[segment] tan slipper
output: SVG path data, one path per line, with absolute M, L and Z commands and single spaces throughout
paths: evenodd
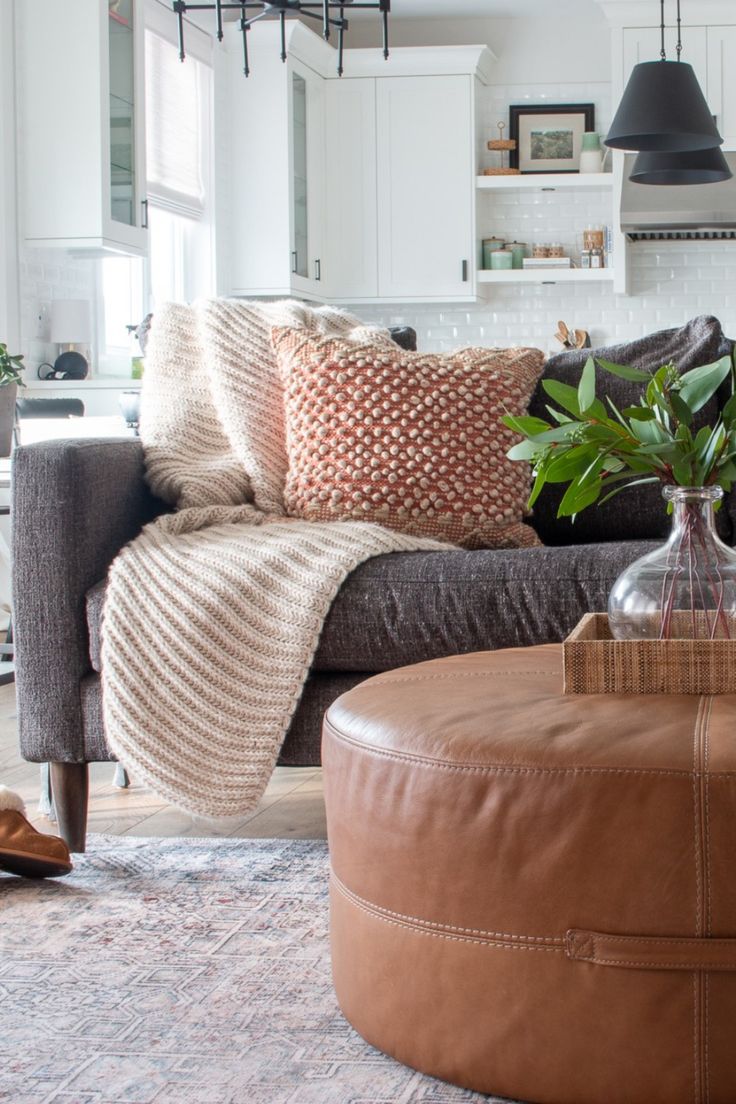
M 31 878 L 58 877 L 68 874 L 73 868 L 68 847 L 60 837 L 39 833 L 26 818 L 24 804 L 19 795 L 0 785 L 0 871 Z

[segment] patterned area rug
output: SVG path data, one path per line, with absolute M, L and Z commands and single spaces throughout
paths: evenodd
M 369 1047 L 340 1015 L 331 986 L 328 948 L 327 853 L 324 841 L 176 840 L 96 837 L 68 879 L 36 883 L 0 875 L 0 1100 L 20 1104 L 368 1104 L 467 1104 L 492 1100 L 418 1074 Z

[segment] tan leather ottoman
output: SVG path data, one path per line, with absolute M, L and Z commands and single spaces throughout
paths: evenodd
M 334 984 L 344 1015 L 370 1043 L 414 1068 L 477 1091 L 546 1104 L 735 1104 L 736 1083 L 736 697 L 566 697 L 561 694 L 561 653 L 556 646 L 451 657 L 372 677 L 336 701 L 324 720 L 323 761 L 332 870 L 331 929 Z

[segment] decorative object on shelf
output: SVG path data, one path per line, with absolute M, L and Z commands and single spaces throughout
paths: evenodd
M 300 15 L 321 23 L 324 40 L 329 41 L 333 27 L 338 33 L 337 68 L 338 75 L 343 75 L 344 34 L 349 25 L 345 15 L 345 8 L 352 6 L 352 0 L 319 0 L 315 2 L 299 0 L 246 0 L 242 3 L 223 0 L 207 3 L 173 0 L 172 6 L 178 18 L 179 56 L 181 61 L 185 61 L 184 28 L 184 17 L 188 11 L 214 11 L 216 15 L 216 34 L 219 41 L 223 40 L 223 13 L 229 9 L 240 13 L 240 28 L 242 35 L 244 76 L 249 77 L 250 70 L 247 36 L 252 26 L 263 18 L 275 17 L 280 21 L 281 44 L 281 60 L 285 62 L 287 58 L 286 41 L 286 18 Z M 388 17 L 390 10 L 390 0 L 361 0 L 354 8 L 374 10 L 381 14 L 384 59 L 389 58 L 388 37 Z M 259 14 L 247 15 L 248 11 Z
M 585 330 L 578 329 L 570 330 L 563 320 L 558 321 L 558 331 L 554 337 L 567 349 L 576 349 L 589 348 L 591 344 L 589 333 Z
M 504 248 L 506 244 L 504 239 L 493 237 L 482 240 L 482 264 L 484 269 L 492 269 L 492 257 L 493 253 Z
M 505 123 L 500 122 L 497 124 L 499 132 L 499 138 L 489 140 L 487 144 L 488 149 L 500 155 L 500 163 L 498 166 L 487 168 L 483 170 L 483 175 L 493 176 L 494 175 L 520 175 L 520 170 L 516 167 L 511 167 L 506 164 L 506 155 L 516 150 L 517 144 L 515 139 L 504 139 L 503 134 L 505 127 Z
M 491 255 L 491 270 L 511 270 L 513 267 L 513 254 L 509 251 L 505 249 L 495 251 Z
M 505 246 L 506 251 L 512 254 L 513 261 L 512 265 L 513 269 L 522 269 L 526 251 L 526 245 L 523 243 L 512 241 Z
M 639 152 L 629 177 L 632 182 L 650 185 L 691 185 L 722 182 L 731 179 L 733 174 L 720 148 L 714 146 L 712 149 L 680 152 Z
M 5 457 L 9 456 L 12 450 L 15 421 L 15 406 L 18 386 L 25 387 L 21 374 L 23 367 L 23 354 L 10 355 L 6 344 L 0 342 L 0 456 Z
M 135 431 L 136 436 L 138 435 L 140 412 L 140 391 L 136 390 L 126 390 L 121 393 L 118 400 L 120 409 L 127 426 Z
M 584 173 L 601 173 L 604 169 L 604 152 L 601 146 L 599 133 L 591 131 L 583 133 L 579 167 L 579 172 Z
M 595 124 L 595 108 L 593 103 L 582 104 L 566 104 L 514 105 L 509 108 L 511 137 L 516 143 L 516 147 L 510 154 L 510 164 L 522 173 L 578 173 L 584 133 L 593 131 Z
M 659 61 L 639 62 L 632 71 L 605 141 L 606 146 L 617 149 L 657 152 L 679 152 L 711 149 L 722 144 L 722 139 L 692 67 L 681 59 L 682 46 L 680 0 L 677 0 L 677 61 L 666 60 L 665 39 L 664 0 L 660 0 L 660 24 L 661 44 Z
M 150 312 L 144 318 L 140 324 L 129 324 L 125 326 L 131 340 L 131 378 L 135 380 L 143 379 L 145 348 L 147 344 L 150 327 L 153 316 Z M 138 349 L 134 346 L 137 342 Z
M 736 552 L 721 542 L 713 526 L 713 509 L 736 480 L 736 398 L 733 356 L 725 356 L 715 362 L 680 374 L 674 363 L 666 363 L 652 373 L 591 357 L 587 360 L 577 389 L 553 379 L 542 379 L 542 387 L 560 409 L 548 408 L 555 425 L 540 418 L 505 416 L 503 422 L 526 439 L 509 451 L 509 458 L 533 462 L 535 481 L 529 504 L 530 508 L 547 482 L 570 483 L 558 507 L 558 517 L 573 516 L 599 500 L 601 504 L 629 486 L 658 482 L 674 514 L 672 533 L 666 545 L 629 566 L 614 584 L 609 601 L 609 618 L 612 635 L 618 639 L 670 639 L 676 636 L 707 640 L 736 638 Z M 619 411 L 609 399 L 607 407 L 596 395 L 596 365 L 615 376 L 645 385 L 638 404 Z M 693 417 L 716 393 L 730 376 L 731 396 L 713 422 L 693 432 Z
M 88 300 L 70 299 L 66 300 L 53 300 L 51 304 L 51 341 L 62 348 L 52 367 L 46 363 L 39 366 L 38 377 L 43 380 L 84 379 L 88 373 L 88 360 L 76 346 L 87 347 L 91 339 L 91 328 L 90 305 Z

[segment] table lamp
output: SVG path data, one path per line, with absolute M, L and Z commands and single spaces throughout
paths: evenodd
M 51 301 L 51 312 L 50 335 L 51 341 L 61 347 L 53 366 L 53 375 L 48 375 L 44 378 L 84 379 L 87 375 L 89 367 L 87 359 L 79 350 L 79 346 L 88 346 L 91 339 L 91 314 L 89 301 L 81 299 L 60 299 Z

